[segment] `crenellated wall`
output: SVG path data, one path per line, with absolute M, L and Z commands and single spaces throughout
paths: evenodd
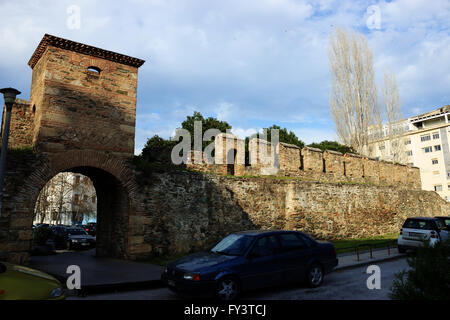
M 343 153 L 329 150 L 323 151 L 317 148 L 305 147 L 301 149 L 297 146 L 279 142 L 276 147 L 264 140 L 254 138 L 249 141 L 249 147 L 250 167 L 238 163 L 237 159 L 244 156 L 244 151 L 240 157 L 239 153 L 242 148 L 243 140 L 236 139 L 236 143 L 229 142 L 236 136 L 229 134 L 218 135 L 215 143 L 216 153 L 215 163 L 188 164 L 188 168 L 203 172 L 212 172 L 224 175 L 247 176 L 262 176 L 269 175 L 293 177 L 300 177 L 307 180 L 331 183 L 366 183 L 387 186 L 398 186 L 402 188 L 417 190 L 421 188 L 420 172 L 419 168 L 374 159 L 355 154 Z M 234 171 L 230 169 L 230 164 L 225 164 L 230 161 L 229 154 L 232 147 L 239 152 L 235 157 Z M 235 147 L 240 144 L 241 148 Z

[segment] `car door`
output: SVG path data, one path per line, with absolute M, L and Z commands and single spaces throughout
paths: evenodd
M 442 242 L 445 243 L 448 241 L 449 237 L 449 232 L 446 225 L 442 220 L 438 219 L 437 218 L 436 223 L 439 231 L 440 237 Z
M 280 262 L 278 258 L 279 247 L 279 243 L 276 237 L 272 235 L 273 236 L 264 236 L 258 239 L 255 242 L 247 257 L 245 270 L 245 274 L 242 278 L 244 286 L 248 289 L 255 289 L 270 286 L 279 283 L 281 278 L 280 269 Z
M 282 282 L 298 281 L 303 280 L 309 262 L 312 256 L 312 250 L 299 236 L 294 233 L 285 233 L 278 236 L 280 241 L 281 247 L 279 258 L 281 265 L 281 278 Z

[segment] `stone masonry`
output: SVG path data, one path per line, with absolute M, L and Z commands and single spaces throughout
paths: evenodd
M 18 100 L 13 110 L 10 148 L 23 150 L 11 150 L 8 157 L 2 213 L 0 220 L 0 260 L 26 264 L 29 259 L 35 203 L 40 191 L 51 178 L 60 172 L 69 171 L 86 175 L 93 181 L 98 201 L 97 255 L 139 260 L 156 255 L 189 252 L 206 248 L 230 232 L 252 229 L 290 229 L 301 230 L 321 239 L 356 237 L 397 232 L 406 217 L 418 215 L 449 215 L 449 205 L 434 192 L 420 190 L 420 172 L 417 168 L 379 161 L 350 154 L 343 154 L 280 143 L 275 146 L 262 140 L 250 140 L 250 165 L 246 164 L 241 152 L 245 141 L 235 140 L 233 135 L 223 134 L 215 139 L 217 164 L 204 160 L 199 163 L 192 162 L 195 152 L 188 156 L 187 170 L 161 169 L 144 170 L 133 162 L 136 104 L 137 71 L 145 61 L 49 35 L 45 35 L 29 62 L 33 72 L 30 101 Z M 236 163 L 227 163 L 231 157 Z
M 134 154 L 137 77 L 138 69 L 145 61 L 124 55 L 45 34 L 28 63 L 33 70 L 31 86 L 30 101 L 18 100 L 13 108 L 9 149 L 32 149 L 35 156 L 24 163 L 14 158 L 14 151 L 9 155 L 6 174 L 4 204 L 0 221 L 0 259 L 20 263 L 27 262 L 30 246 L 30 236 L 36 200 L 41 189 L 54 176 L 60 172 L 67 171 L 84 174 L 92 180 L 96 189 L 98 221 L 97 255 L 128 258 L 140 250 L 149 251 L 141 245 L 135 245 L 134 230 L 129 221 L 140 212 L 140 205 L 135 202 L 137 185 L 134 180 L 134 172 L 127 162 Z
M 228 146 L 233 146 L 232 139 L 236 141 L 234 145 L 245 142 L 230 134 L 221 134 L 215 141 L 216 158 L 214 163 L 204 161 L 201 163 L 195 164 L 188 162 L 186 167 L 202 172 L 211 172 L 224 175 L 247 176 L 267 176 L 265 175 L 296 177 L 302 177 L 306 180 L 310 180 L 333 183 L 341 182 L 360 183 L 366 183 L 383 186 L 387 185 L 410 189 L 421 189 L 420 170 L 419 168 L 379 160 L 354 154 L 345 154 L 329 150 L 323 151 L 317 148 L 305 147 L 301 149 L 294 145 L 279 142 L 275 147 L 270 142 L 255 138 L 249 140 L 250 166 L 242 165 L 242 160 L 234 165 L 237 169 L 232 173 L 222 165 L 230 160 L 229 153 L 231 147 L 225 152 L 225 136 Z M 237 152 L 236 159 L 242 159 L 245 152 L 241 151 L 241 156 Z M 242 150 L 243 146 L 234 149 Z

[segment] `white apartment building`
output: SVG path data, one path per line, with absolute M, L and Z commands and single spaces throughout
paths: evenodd
M 415 116 L 409 118 L 398 122 L 393 125 L 393 131 L 398 134 L 400 138 L 391 140 L 387 136 L 387 126 L 383 126 L 383 133 L 376 134 L 372 134 L 370 139 L 369 150 L 370 156 L 379 159 L 392 161 L 396 152 L 397 161 L 403 163 L 420 168 L 422 188 L 424 190 L 435 191 L 446 200 L 450 202 L 450 122 L 449 124 L 450 104 L 443 107 L 430 112 Z
M 50 180 L 41 192 L 40 196 L 36 205 L 35 212 L 34 224 L 40 223 L 53 224 L 73 225 L 78 222 L 81 223 L 96 221 L 97 205 L 97 199 L 95 189 L 87 177 L 80 174 L 69 172 L 64 173 L 60 173 Z

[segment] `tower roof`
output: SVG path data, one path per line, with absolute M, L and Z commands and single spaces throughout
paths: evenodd
M 54 36 L 53 35 L 45 34 L 29 61 L 28 64 L 32 69 L 39 60 L 45 51 L 48 46 L 51 46 L 84 54 L 104 59 L 123 64 L 135 67 L 139 67 L 144 64 L 145 61 L 140 59 L 121 54 L 91 46 L 77 42 Z

